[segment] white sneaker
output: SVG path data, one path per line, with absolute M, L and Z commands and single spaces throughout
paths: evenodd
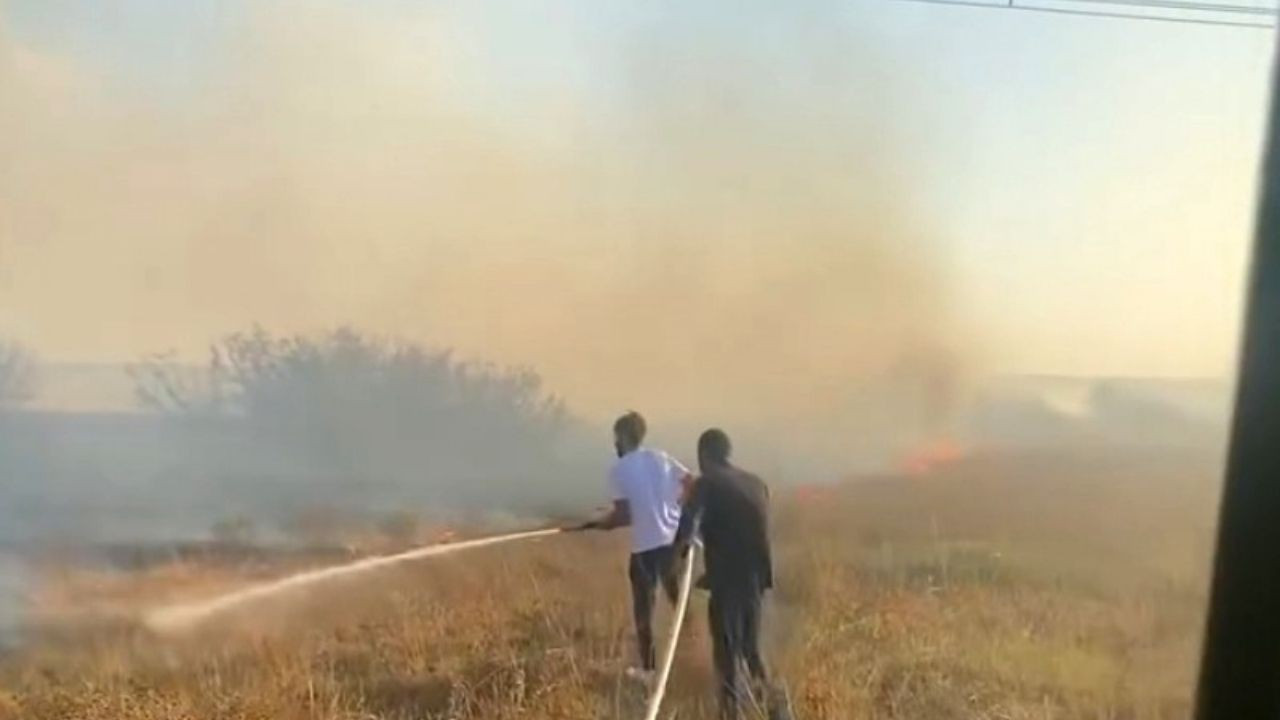
M 652 670 L 648 670 L 641 668 L 632 666 L 626 668 L 624 674 L 627 679 L 642 685 L 646 687 L 650 687 L 655 677 L 655 672 Z

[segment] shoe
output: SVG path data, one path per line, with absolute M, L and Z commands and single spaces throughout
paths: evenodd
M 627 668 L 624 673 L 625 677 L 630 680 L 647 688 L 652 685 L 655 675 L 655 671 L 632 666 Z

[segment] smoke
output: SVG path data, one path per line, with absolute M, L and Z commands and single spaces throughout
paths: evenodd
M 910 132 L 929 111 L 897 78 L 895 90 L 859 30 L 814 14 L 758 10 L 732 30 L 710 15 L 630 24 L 611 43 L 584 41 L 571 60 L 592 79 L 523 78 L 518 53 L 478 23 L 437 10 L 269 2 L 222 19 L 204 66 L 175 88 L 22 45 L 0 27 L 0 150 L 4 155 L 0 323 L 49 357 L 124 360 L 171 348 L 196 360 L 210 339 L 258 323 L 280 332 L 309 332 L 342 324 L 455 349 L 464 357 L 535 368 L 576 414 L 599 421 L 628 406 L 643 410 L 687 456 L 695 428 L 719 424 L 777 459 L 821 459 L 824 471 L 847 468 L 917 438 L 943 432 L 972 356 L 972 342 L 949 287 L 939 230 L 929 221 L 927 166 Z
M 17 642 L 21 626 L 22 617 L 26 607 L 28 587 L 24 565 L 19 559 L 0 550 L 0 653 Z

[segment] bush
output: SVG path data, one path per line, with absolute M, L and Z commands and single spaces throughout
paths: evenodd
M 319 501 L 360 502 L 370 510 L 396 508 L 405 499 L 453 506 L 502 505 L 552 496 L 572 476 L 575 427 L 559 399 L 543 391 L 540 376 L 526 369 L 506 369 L 458 360 L 448 351 L 429 351 L 411 342 L 374 338 L 347 327 L 314 336 L 277 336 L 260 329 L 232 335 L 214 344 L 203 377 L 158 356 L 133 369 L 139 397 L 146 406 L 188 418 L 212 419 L 243 431 L 265 463 L 262 476 L 301 475 L 311 479 Z
M 256 528 L 252 519 L 241 515 L 216 521 L 209 530 L 214 541 L 224 544 L 233 545 L 243 545 L 253 543 L 256 538 Z

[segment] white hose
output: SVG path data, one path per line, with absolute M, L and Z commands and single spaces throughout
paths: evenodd
M 686 614 L 692 583 L 692 576 L 697 545 L 691 545 L 685 561 L 685 565 L 680 582 L 678 601 L 675 610 L 670 632 L 654 687 L 648 700 L 643 720 L 656 720 L 659 712 L 674 660 L 684 618 Z
M 432 545 L 397 554 L 367 558 L 347 564 L 302 572 L 273 581 L 251 586 L 204 601 L 171 605 L 154 610 L 145 616 L 145 624 L 153 630 L 160 632 L 173 632 L 189 629 L 215 615 L 266 597 L 313 584 L 402 562 L 512 541 L 545 536 L 561 532 L 559 528 L 519 532 L 499 536 Z

